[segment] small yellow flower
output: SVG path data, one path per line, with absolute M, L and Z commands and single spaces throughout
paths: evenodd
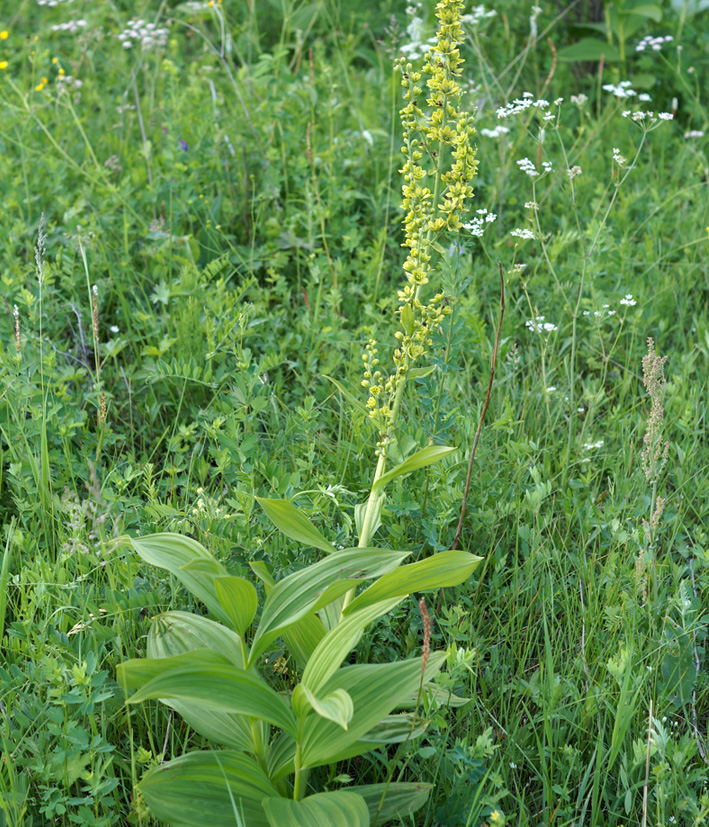
M 8 39 L 9 35 L 8 31 L 4 30 L 0 32 L 0 40 L 4 40 Z
M 4 70 L 8 66 L 8 62 L 6 61 L 0 61 L 0 70 Z
M 58 57 L 53 57 L 51 61 L 52 64 L 54 65 L 58 64 L 59 60 Z

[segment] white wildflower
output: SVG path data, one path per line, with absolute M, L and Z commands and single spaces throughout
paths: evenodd
M 533 162 L 529 158 L 525 158 L 516 162 L 519 167 L 521 171 L 525 172 L 529 177 L 535 177 L 539 174 Z
M 624 298 L 620 300 L 620 305 L 630 306 L 634 306 L 638 303 L 633 298 L 632 294 L 627 294 Z
M 534 239 L 535 237 L 533 230 L 528 229 L 517 228 L 510 233 L 513 237 L 517 237 L 523 239 Z
M 525 322 L 525 326 L 531 331 L 540 333 L 545 332 L 552 332 L 558 329 L 555 324 L 545 321 L 545 316 L 537 316 L 533 319 Z

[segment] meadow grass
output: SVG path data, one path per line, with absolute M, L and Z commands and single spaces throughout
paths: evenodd
M 390 342 L 402 273 L 399 88 L 391 60 L 403 52 L 415 65 L 434 30 L 433 5 L 305 3 L 48 3 L 0 1 L 0 170 L 2 174 L 0 368 L 0 637 L 0 819 L 9 826 L 153 824 L 134 789 L 144 770 L 205 742 L 158 703 L 126 707 L 115 665 L 142 654 L 151 617 L 167 609 L 200 610 L 177 581 L 141 563 L 121 537 L 175 530 L 196 537 L 235 574 L 252 578 L 249 561 L 262 561 L 285 574 L 315 556 L 279 535 L 255 505 L 254 496 L 292 498 L 336 546 L 356 545 L 355 507 L 370 490 L 376 436 L 364 411 L 360 356 L 370 338 Z M 399 750 L 383 748 L 310 777 L 313 792 L 393 779 L 433 782 L 436 791 L 410 823 L 420 825 L 702 825 L 709 817 L 705 638 L 708 577 L 709 450 L 706 433 L 709 344 L 707 17 L 694 3 L 616 4 L 592 20 L 596 3 L 575 3 L 536 10 L 514 0 L 472 12 L 465 25 L 466 103 L 475 113 L 478 168 L 472 212 L 436 277 L 453 310 L 433 333 L 429 372 L 408 383 L 396 446 L 402 457 L 427 444 L 455 444 L 455 456 L 390 487 L 376 544 L 427 555 L 451 547 L 460 513 L 470 450 L 485 395 L 500 307 L 498 261 L 505 275 L 506 304 L 491 400 L 475 461 L 460 547 L 485 558 L 467 585 L 430 602 L 433 646 L 449 648 L 442 685 L 471 700 L 458 710 L 431 709 L 425 736 Z M 423 629 L 415 595 L 359 643 L 358 656 L 384 663 L 421 652 Z M 667 381 L 642 384 L 649 337 Z M 276 686 L 295 670 L 286 650 L 268 652 Z M 588 51 L 589 21 L 603 28 L 604 60 Z M 658 456 L 648 474 L 643 448 Z M 635 51 L 646 36 L 664 39 Z

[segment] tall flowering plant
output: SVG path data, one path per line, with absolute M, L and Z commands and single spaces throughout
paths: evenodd
M 359 545 L 340 550 L 288 500 L 256 498 L 277 528 L 291 539 L 324 553 L 313 564 L 277 579 L 262 563 L 251 564 L 261 589 L 249 580 L 233 576 L 206 548 L 188 537 L 167 533 L 129 540 L 143 561 L 170 571 L 206 608 L 209 616 L 170 610 L 154 620 L 147 642 L 147 656 L 120 664 L 119 678 L 129 695 L 129 705 L 155 698 L 175 711 L 198 733 L 216 745 L 211 749 L 192 751 L 149 769 L 137 786 L 136 805 L 172 827 L 247 825 L 251 827 L 312 827 L 313 823 L 359 827 L 406 819 L 426 802 L 431 786 L 414 782 L 354 785 L 340 791 L 319 792 L 324 785 L 313 782 L 312 771 L 387 745 L 404 743 L 423 734 L 428 723 L 417 714 L 425 693 L 429 704 L 460 702 L 431 682 L 445 662 L 445 652 L 430 650 L 430 620 L 424 611 L 425 637 L 421 657 L 386 664 L 348 663 L 365 629 L 413 594 L 464 583 L 481 559 L 467 552 L 447 551 L 410 563 L 411 552 L 370 547 L 380 516 L 384 486 L 392 479 L 438 460 L 453 450 L 444 446 L 426 447 L 388 471 L 387 462 L 406 381 L 431 343 L 431 332 L 447 313 L 442 292 L 426 299 L 425 292 L 444 238 L 459 230 L 476 165 L 470 142 L 473 126 L 460 109 L 460 0 L 443 0 L 438 4 L 439 35 L 423 66 L 429 92 L 426 111 L 419 104 L 421 74 L 402 60 L 398 65 L 405 91 L 403 164 L 407 282 L 399 293 L 399 326 L 391 373 L 379 367 L 376 343 L 370 342 L 365 355 L 365 383 L 369 393 L 368 409 L 378 428 L 377 465 L 369 498 L 358 511 Z M 278 691 L 268 683 L 267 656 L 279 639 L 290 656 Z
M 369 392 L 367 406 L 379 432 L 376 450 L 378 457 L 372 489 L 360 525 L 360 546 L 367 546 L 378 522 L 382 501 L 382 479 L 391 479 L 398 474 L 386 473 L 389 447 L 392 442 L 407 377 L 432 343 L 432 333 L 450 311 L 443 292 L 437 292 L 427 299 L 424 293 L 435 270 L 435 258 L 445 254 L 442 243 L 458 233 L 473 194 L 472 181 L 478 168 L 471 141 L 474 131 L 471 116 L 461 109 L 462 91 L 458 81 L 461 76 L 463 62 L 458 49 L 463 37 L 461 26 L 462 0 L 442 0 L 435 9 L 439 23 L 437 42 L 428 52 L 421 73 L 402 57 L 396 64 L 404 91 L 405 106 L 400 113 L 403 130 L 402 154 L 405 162 L 401 168 L 405 235 L 404 245 L 409 251 L 403 266 L 407 281 L 398 293 L 400 326 L 394 335 L 398 343 L 393 355 L 393 372 L 384 373 L 379 362 L 377 341 L 370 340 L 363 355 L 364 371 L 363 385 Z M 399 467 L 403 473 L 442 458 L 449 450 L 438 448 L 423 450 Z M 424 74 L 428 91 L 425 112 L 420 105 Z

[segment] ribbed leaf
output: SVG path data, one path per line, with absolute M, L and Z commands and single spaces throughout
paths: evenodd
M 243 578 L 232 576 L 217 577 L 214 582 L 217 597 L 221 605 L 230 618 L 234 628 L 241 637 L 245 635 L 252 623 L 258 607 L 258 599 L 256 590 L 252 584 Z
M 199 649 L 209 649 L 228 657 L 236 666 L 243 667 L 243 660 L 241 642 L 237 634 L 230 629 L 215 621 L 188 612 L 171 611 L 162 614 L 154 618 L 148 635 L 147 650 L 148 657 L 153 658 L 168 657 Z
M 404 697 L 417 689 L 421 680 L 422 663 L 420 658 L 390 664 L 360 665 L 342 668 L 329 680 L 322 693 L 328 694 L 342 688 L 347 690 L 353 701 L 355 711 L 346 732 L 335 724 L 320 717 L 311 716 L 303 722 L 302 757 L 303 767 L 315 767 L 328 763 L 346 752 L 350 757 L 367 751 L 372 746 L 365 743 L 355 744 L 397 707 L 399 698 Z M 445 661 L 445 652 L 431 653 L 424 679 L 424 684 L 435 676 Z
M 243 667 L 242 653 L 239 638 L 233 631 L 218 623 L 199 616 L 183 612 L 169 612 L 155 618 L 148 633 L 147 654 L 149 658 L 163 658 L 182 654 L 188 651 L 207 648 L 226 656 L 239 667 Z M 216 744 L 252 753 L 256 749 L 252 727 L 252 720 L 247 717 L 213 710 L 201 703 L 162 698 L 162 702 L 174 710 L 198 733 Z M 267 743 L 269 735 L 269 725 L 260 721 L 255 724 L 261 730 L 260 742 Z
M 303 718 L 311 709 L 317 714 L 337 724 L 346 730 L 353 714 L 353 701 L 345 689 L 338 689 L 324 697 L 318 697 L 305 686 L 299 684 L 293 692 L 292 703 L 296 715 Z
M 258 630 L 253 640 L 250 660 L 251 664 L 278 637 L 282 630 L 307 615 L 326 605 L 364 580 L 377 577 L 396 568 L 411 553 L 377 549 L 347 549 L 333 553 L 328 557 L 279 581 L 272 589 L 265 602 Z
M 320 619 L 315 614 L 309 614 L 290 625 L 280 633 L 282 637 L 287 650 L 294 658 L 298 667 L 303 670 L 317 645 L 324 636 L 326 631 Z
M 305 545 L 318 548 L 328 553 L 334 552 L 335 548 L 307 518 L 303 513 L 290 502 L 282 499 L 256 498 L 257 501 L 277 528 L 285 535 Z
M 304 671 L 301 682 L 303 686 L 318 696 L 328 680 L 338 669 L 345 658 L 358 642 L 366 626 L 398 605 L 402 598 L 397 598 L 374 604 L 357 612 L 351 613 L 325 635 L 314 651 Z
M 385 824 L 391 821 L 402 821 L 424 806 L 433 788 L 432 784 L 396 782 L 388 785 L 384 784 L 360 785 L 351 787 L 347 791 L 359 794 L 364 799 L 367 806 L 372 820 L 377 817 L 377 824 Z M 383 805 L 377 816 L 383 793 L 386 788 L 386 795 Z
M 173 533 L 162 533 L 139 538 L 131 538 L 131 544 L 140 557 L 147 563 L 170 571 L 196 597 L 205 604 L 210 612 L 223 622 L 230 624 L 229 617 L 217 600 L 213 585 L 214 574 L 206 573 L 201 570 L 186 571 L 184 567 L 201 560 L 210 570 L 224 576 L 228 575 L 227 570 L 198 542 L 188 537 Z
M 118 666 L 119 681 L 127 690 L 135 689 L 139 690 L 128 699 L 128 703 L 137 703 L 150 698 L 164 698 L 201 703 L 217 711 L 251 716 L 277 726 L 295 736 L 296 732 L 296 721 L 292 711 L 284 699 L 256 674 L 236 667 L 227 658 L 209 650 L 197 650 L 170 658 L 129 660 Z
M 429 721 L 421 718 L 417 713 L 405 713 L 387 716 L 359 740 L 373 744 L 387 744 L 400 743 L 408 739 L 415 739 L 424 734 L 429 725 Z
M 461 551 L 444 551 L 430 557 L 402 567 L 383 576 L 354 599 L 344 611 L 344 615 L 350 615 L 373 603 L 397 596 L 404 596 L 413 592 L 423 592 L 458 585 L 467 579 L 482 559 L 470 553 Z
M 202 824 L 211 827 L 235 827 L 239 823 L 236 813 L 240 815 L 243 823 L 249 827 L 269 827 L 261 801 L 279 794 L 257 763 L 247 756 L 232 750 L 193 752 L 150 770 L 142 779 L 138 787 L 154 817 L 173 827 L 195 827 Z
M 391 481 L 398 477 L 439 461 L 457 450 L 456 448 L 447 446 L 435 445 L 422 449 L 406 459 L 406 460 L 394 468 L 382 475 L 374 484 L 372 490 L 375 492 L 379 491 Z
M 355 793 L 347 791 L 335 791 L 313 795 L 299 801 L 279 797 L 264 800 L 263 804 L 270 827 L 369 827 L 370 823 L 369 809 L 363 798 Z

